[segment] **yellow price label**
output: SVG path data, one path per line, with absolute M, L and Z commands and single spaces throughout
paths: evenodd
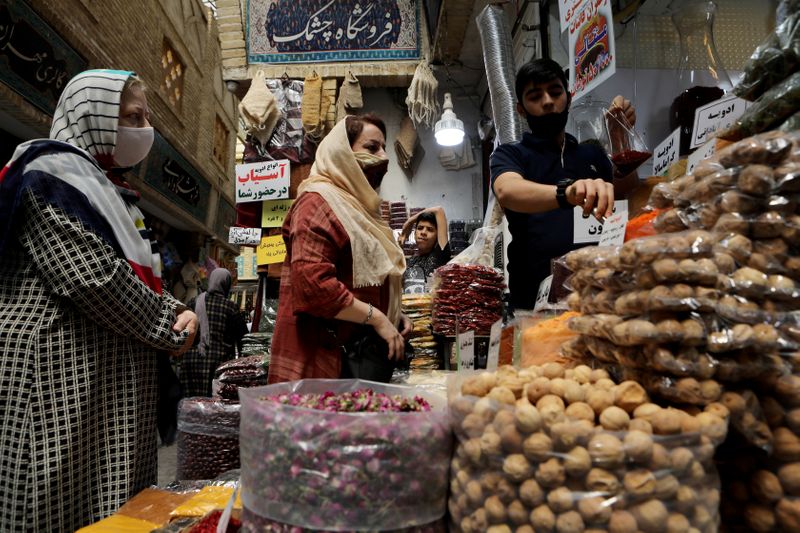
M 286 254 L 286 248 L 282 235 L 276 235 L 272 236 L 262 237 L 261 242 L 257 248 L 257 261 L 258 265 L 263 265 L 281 263 L 284 261 Z
M 294 200 L 290 199 L 286 199 L 282 200 L 269 200 L 263 201 L 262 208 L 262 219 L 261 226 L 262 228 L 281 227 L 285 217 L 292 205 Z

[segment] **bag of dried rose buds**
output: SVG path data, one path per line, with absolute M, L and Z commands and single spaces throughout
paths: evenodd
M 302 380 L 256 388 L 240 389 L 241 413 L 242 500 L 244 508 L 245 531 L 261 531 L 260 523 L 270 522 L 316 530 L 354 531 L 395 530 L 423 526 L 438 521 L 445 514 L 452 439 L 447 416 L 446 402 L 441 397 L 416 388 L 355 380 Z

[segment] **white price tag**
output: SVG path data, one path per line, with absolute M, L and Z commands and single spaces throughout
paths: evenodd
M 606 220 L 603 226 L 604 228 L 599 244 L 599 246 L 623 245 L 624 241 L 626 227 L 628 220 L 628 211 L 622 211 L 614 214 Z
M 749 102 L 735 96 L 726 96 L 721 99 L 710 103 L 698 108 L 695 112 L 694 124 L 689 148 L 693 149 L 702 145 L 714 137 L 717 132 L 727 129 L 742 115 L 749 106 Z
M 458 360 L 458 371 L 475 369 L 474 344 L 474 331 L 467 331 L 467 332 L 459 334 L 456 339 L 458 352 L 457 356 Z
M 230 227 L 229 232 L 229 243 L 232 244 L 257 246 L 261 240 L 261 228 Z
M 598 221 L 593 215 L 585 218 L 583 214 L 583 209 L 579 207 L 575 207 L 573 211 L 574 235 L 573 242 L 577 244 L 584 243 L 598 243 L 604 230 L 603 223 Z M 613 213 L 618 213 L 623 211 L 627 211 L 627 200 L 617 200 L 614 204 Z
M 716 142 L 713 138 L 703 146 L 692 153 L 688 156 L 686 173 L 691 174 L 696 166 L 702 161 L 711 157 L 714 153 Z
M 550 275 L 541 282 L 538 289 L 536 300 L 534 308 L 534 311 L 538 311 L 547 306 L 550 293 L 554 276 Z
M 499 352 L 501 340 L 503 325 L 502 319 L 498 319 L 491 327 L 490 331 L 488 353 L 486 370 L 492 371 L 497 369 L 499 361 Z
M 680 128 L 677 128 L 663 141 L 657 146 L 653 153 L 653 174 L 658 176 L 665 175 L 672 164 L 678 159 L 680 151 Z

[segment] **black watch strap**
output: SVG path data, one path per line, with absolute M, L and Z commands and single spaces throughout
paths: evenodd
M 569 203 L 567 199 L 566 192 L 567 188 L 575 182 L 571 179 L 563 179 L 558 182 L 556 186 L 556 199 L 560 208 L 563 209 L 569 209 L 573 208 L 573 205 Z

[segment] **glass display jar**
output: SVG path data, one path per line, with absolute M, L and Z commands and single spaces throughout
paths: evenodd
M 714 40 L 713 27 L 717 6 L 712 0 L 686 0 L 677 6 L 671 17 L 680 37 L 680 54 L 677 76 L 676 97 L 670 106 L 670 129 L 681 128 L 681 155 L 689 154 L 695 112 L 697 108 L 720 98 L 732 88 L 731 81 L 720 60 Z

